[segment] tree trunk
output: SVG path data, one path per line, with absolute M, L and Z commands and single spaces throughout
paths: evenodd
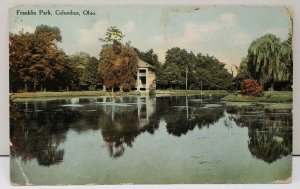
M 36 85 L 37 77 L 36 79 L 36 74 L 35 72 L 35 76 L 34 80 L 35 78 L 34 83 L 34 92 L 36 92 Z
M 34 92 L 36 92 L 36 82 L 34 82 Z
M 269 91 L 273 91 L 274 89 L 274 82 L 272 82 L 270 87 L 269 90 Z
M 26 93 L 27 91 L 27 83 L 25 83 L 24 90 Z

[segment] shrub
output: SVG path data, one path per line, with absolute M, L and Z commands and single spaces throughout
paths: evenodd
M 248 79 L 244 80 L 241 84 L 241 93 L 242 95 L 251 96 L 259 97 L 263 96 L 263 94 L 262 87 L 257 83 L 258 82 L 252 79 Z

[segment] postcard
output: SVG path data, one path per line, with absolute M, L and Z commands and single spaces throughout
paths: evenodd
M 73 185 L 96 184 L 164 184 L 242 183 L 291 183 L 292 161 L 292 116 L 293 52 L 292 48 L 293 30 L 293 9 L 282 6 L 241 6 L 163 5 L 73 5 L 20 5 L 10 9 L 9 55 L 10 125 L 10 172 L 12 185 Z

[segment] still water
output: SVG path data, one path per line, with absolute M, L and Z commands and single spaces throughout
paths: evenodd
M 10 127 L 11 149 L 11 177 L 12 183 L 19 184 L 50 185 L 61 184 L 77 184 L 164 183 L 266 183 L 285 180 L 291 176 L 292 156 L 292 118 L 291 109 L 274 109 L 268 104 L 229 104 L 221 103 L 218 96 L 163 96 L 159 97 L 122 97 L 114 99 L 107 97 L 89 97 L 54 99 L 36 99 L 17 101 L 11 108 L 11 123 Z

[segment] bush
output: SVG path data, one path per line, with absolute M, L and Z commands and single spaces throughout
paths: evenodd
M 263 93 L 262 88 L 255 80 L 251 79 L 248 79 L 244 80 L 241 84 L 241 93 L 242 95 L 251 96 L 259 97 L 263 96 Z

